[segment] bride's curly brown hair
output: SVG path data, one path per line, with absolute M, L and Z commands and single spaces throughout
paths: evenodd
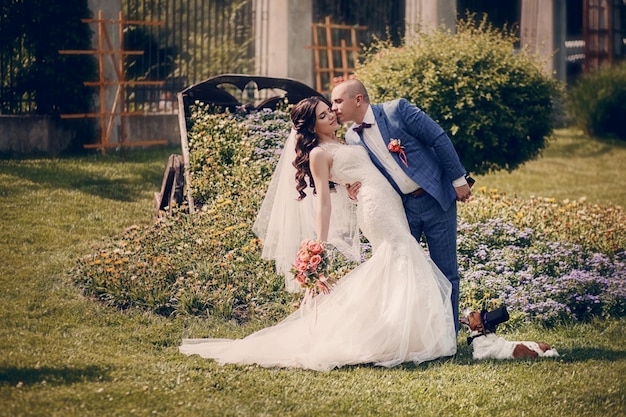
M 307 176 L 309 181 L 308 186 L 312 188 L 314 195 L 316 192 L 315 184 L 310 169 L 309 155 L 311 150 L 320 144 L 318 138 L 314 131 L 316 120 L 316 107 L 321 102 L 327 104 L 330 108 L 330 103 L 324 98 L 320 96 L 312 96 L 302 100 L 291 110 L 291 118 L 296 134 L 296 143 L 295 145 L 296 157 L 292 164 L 296 169 L 296 188 L 299 194 L 298 200 L 302 200 L 307 195 L 304 191 L 307 186 Z

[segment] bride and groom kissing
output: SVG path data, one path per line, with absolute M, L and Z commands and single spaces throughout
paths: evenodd
M 465 171 L 449 138 L 442 128 L 422 111 L 403 98 L 378 105 L 370 104 L 367 90 L 359 80 L 351 79 L 338 84 L 332 91 L 332 104 L 317 96 L 304 99 L 294 106 L 291 115 L 293 125 L 253 229 L 263 242 L 263 256 L 276 262 L 277 271 L 286 273 L 288 290 L 299 289 L 290 272 L 302 239 L 314 239 L 332 244 L 351 258 L 358 258 L 359 229 L 372 245 L 372 256 L 339 280 L 330 291 L 317 295 L 312 303 L 303 303 L 299 309 L 277 324 L 240 339 L 184 339 L 179 351 L 216 360 L 220 364 L 255 364 L 265 367 L 303 368 L 324 371 L 347 365 L 368 364 L 390 367 L 407 362 L 418 363 L 456 354 L 459 319 L 459 280 L 456 249 L 457 217 L 456 201 L 466 201 L 471 194 Z M 352 122 L 342 143 L 335 135 L 341 123 Z M 428 244 L 429 256 L 418 243 L 423 234 Z M 334 182 L 337 192 L 330 192 Z

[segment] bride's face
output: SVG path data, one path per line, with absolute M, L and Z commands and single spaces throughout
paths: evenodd
M 323 102 L 319 102 L 316 107 L 316 115 L 315 130 L 318 135 L 330 135 L 334 136 L 334 132 L 339 128 L 339 124 L 337 123 L 337 119 L 333 111 L 327 104 Z

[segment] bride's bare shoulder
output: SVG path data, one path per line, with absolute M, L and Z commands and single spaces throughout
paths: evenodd
M 332 159 L 332 153 L 331 153 L 326 149 L 325 148 L 320 146 L 315 146 L 310 152 L 310 159 Z

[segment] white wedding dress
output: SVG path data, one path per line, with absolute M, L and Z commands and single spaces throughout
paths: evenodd
M 215 359 L 220 364 L 255 364 L 266 367 L 302 368 L 323 371 L 346 365 L 371 364 L 390 367 L 407 362 L 419 363 L 455 354 L 457 344 L 450 297 L 451 285 L 429 258 L 410 232 L 400 197 L 371 161 L 365 149 L 360 146 L 335 144 L 324 146 L 334 157 L 331 172 L 332 180 L 340 184 L 361 182 L 357 212 L 359 227 L 372 245 L 372 257 L 342 278 L 329 294 L 322 294 L 301 306 L 298 310 L 276 325 L 258 331 L 242 339 L 185 339 L 180 349 L 181 353 Z

